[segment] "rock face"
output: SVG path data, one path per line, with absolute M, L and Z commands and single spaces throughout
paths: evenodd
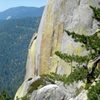
M 38 90 L 33 92 L 31 97 L 30 100 L 68 100 L 72 99 L 72 96 L 74 98 L 76 94 L 76 92 L 75 94 L 76 90 L 80 87 L 76 87 L 79 86 L 77 85 L 81 83 L 80 81 L 78 84 L 74 83 L 74 84 L 69 86 L 65 86 L 62 84 L 56 85 L 52 84 L 42 87 L 44 88 L 38 89 Z M 83 100 L 83 99 L 79 99 L 82 100 Z M 79 97 L 81 98 L 81 96 Z
M 51 100 L 55 100 L 55 95 L 57 100 L 62 100 L 63 97 L 64 99 L 65 91 L 61 89 L 61 88 L 56 85 L 51 85 L 53 84 L 49 85 L 48 85 L 44 87 L 37 91 L 37 93 L 35 93 L 37 95 L 34 95 L 34 92 L 33 93 L 31 99 L 32 100 L 44 100 L 42 99 L 48 100 L 46 99 Z M 34 97 L 35 97 L 35 98 L 34 99 Z
M 60 51 L 65 52 L 69 54 L 73 54 L 84 55 L 86 52 L 80 46 L 80 45 L 75 44 L 73 40 L 64 32 L 64 30 L 73 31 L 79 34 L 84 34 L 89 35 L 87 34 L 92 34 L 96 31 L 97 27 L 97 22 L 92 18 L 93 14 L 93 13 L 90 7 L 89 7 L 90 5 L 98 7 L 100 6 L 98 4 L 99 0 L 49 0 L 47 5 L 44 11 L 40 25 L 38 33 L 36 45 L 35 47 L 31 46 L 30 49 L 31 50 L 36 49 L 34 55 L 32 54 L 34 53 L 29 54 L 28 61 L 29 62 L 26 67 L 27 67 L 27 69 L 31 66 L 32 69 L 34 69 L 32 73 L 34 73 L 33 76 L 36 75 L 45 74 L 53 71 L 61 74 L 65 73 L 69 74 L 71 70 L 71 67 L 69 67 L 70 65 L 65 63 L 65 62 L 60 59 L 55 55 L 55 51 L 59 50 Z M 29 78 L 28 74 L 30 74 L 30 72 L 27 72 L 26 74 L 26 78 Z M 34 56 L 34 58 L 31 57 Z M 34 61 L 34 65 L 33 63 Z
M 97 29 L 98 24 L 96 20 L 94 19 L 93 18 L 93 13 L 90 7 L 89 6 L 99 7 L 99 4 L 100 0 L 48 0 L 47 6 L 45 8 L 42 18 L 39 28 L 37 38 L 33 39 L 29 48 L 29 52 L 27 60 L 27 64 L 26 69 L 27 69 L 26 73 L 25 80 L 27 80 L 32 77 L 34 77 L 38 75 L 46 74 L 51 72 L 55 72 L 61 74 L 65 74 L 69 75 L 71 71 L 71 65 L 68 63 L 66 63 L 59 58 L 55 55 L 55 51 L 61 51 L 69 54 L 86 55 L 86 53 L 85 49 L 81 48 L 80 43 L 76 44 L 71 37 L 66 34 L 64 30 L 73 31 L 77 33 L 77 34 L 81 34 L 90 35 L 94 33 Z M 21 96 L 17 95 L 22 93 L 23 89 L 21 89 L 22 91 L 17 90 L 19 91 L 17 92 L 16 96 L 21 97 L 22 95 Z M 23 84 L 21 87 L 21 88 L 25 88 Z M 23 96 L 25 95 L 24 93 Z
M 76 82 L 78 83 L 74 82 L 74 83 L 69 85 L 65 85 L 61 82 L 57 81 L 59 82 L 56 82 L 56 84 L 51 84 L 51 83 L 43 87 L 36 89 L 33 90 L 31 94 L 29 92 L 28 95 L 28 99 L 26 100 L 87 100 L 87 94 L 86 96 L 87 91 L 83 89 L 82 88 L 82 83 L 83 85 L 82 81 Z M 23 94 L 27 95 L 27 91 L 29 90 L 29 85 L 34 84 L 36 81 L 39 82 L 38 80 L 41 78 L 38 77 L 29 81 L 25 81 L 23 85 L 24 87 L 22 91 L 23 91 Z M 77 92 L 80 88 L 82 92 L 78 94 L 77 93 L 79 92 Z M 22 88 L 18 89 L 21 91 Z M 21 96 L 20 93 L 19 95 Z

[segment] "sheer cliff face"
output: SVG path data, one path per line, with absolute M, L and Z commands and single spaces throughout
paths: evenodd
M 73 39 L 67 35 L 64 31 L 64 30 L 73 31 L 79 34 L 83 34 L 90 35 L 94 33 L 97 29 L 97 25 L 98 23 L 93 18 L 93 13 L 90 7 L 89 6 L 91 5 L 95 7 L 99 7 L 98 2 L 99 4 L 100 0 L 49 0 L 47 5 L 45 8 L 39 28 L 37 38 L 37 40 L 34 36 L 31 43 L 30 43 L 28 56 L 27 60 L 26 73 L 25 81 L 24 82 L 17 92 L 15 98 L 18 96 L 19 97 L 23 97 L 27 93 L 27 89 L 28 89 L 31 83 L 31 81 L 26 81 L 29 79 L 41 74 L 45 74 L 51 72 L 56 72 L 62 74 L 67 73 L 65 74 L 69 74 L 71 71 L 71 65 L 63 61 L 55 55 L 55 51 L 61 51 L 70 54 L 86 55 L 86 51 L 80 47 L 80 44 L 78 44 L 74 43 Z
M 55 72 L 61 73 L 65 73 L 69 74 L 71 70 L 70 65 L 62 61 L 56 56 L 55 55 L 55 51 L 59 50 L 65 52 L 69 54 L 78 54 L 78 55 L 82 54 L 82 55 L 86 53 L 84 50 L 74 43 L 72 39 L 63 31 L 65 30 L 74 31 L 79 34 L 90 34 L 95 32 L 97 28 L 97 22 L 92 18 L 93 14 L 93 13 L 90 7 L 89 7 L 90 5 L 98 7 L 99 6 L 98 3 L 100 0 L 49 0 L 44 12 L 39 29 L 37 39 L 36 45 L 30 47 L 30 52 L 29 52 L 27 68 L 28 69 L 32 71 L 27 71 L 26 75 L 26 79 L 30 77 L 35 75 L 48 73 L 52 71 Z M 33 50 L 36 49 L 35 51 Z M 30 75 L 31 72 L 31 76 Z M 34 45 L 34 42 L 33 43 Z

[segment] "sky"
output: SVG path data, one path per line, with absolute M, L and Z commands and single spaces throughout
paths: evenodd
M 12 7 L 22 6 L 35 7 L 39 7 L 44 6 L 47 2 L 47 0 L 0 0 L 0 12 Z

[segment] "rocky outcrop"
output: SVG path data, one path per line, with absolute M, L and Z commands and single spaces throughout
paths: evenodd
M 72 84 L 73 85 L 66 86 L 68 85 L 64 86 L 60 81 L 59 83 L 61 84 L 54 84 L 56 85 L 52 84 L 48 85 L 43 87 L 43 88 L 37 90 L 32 93 L 30 100 L 69 100 L 76 97 L 76 92 L 80 87 L 82 83 L 81 82 Z M 86 100 L 82 98 L 81 99 L 82 96 L 81 97 L 80 95 L 80 100 Z M 76 100 L 78 100 L 77 98 Z
M 29 48 L 29 52 L 27 60 L 26 73 L 25 81 L 26 80 L 30 79 L 28 78 L 33 78 L 36 76 L 49 73 L 51 72 L 55 72 L 61 74 L 65 74 L 69 75 L 71 71 L 71 65 L 68 63 L 66 63 L 59 58 L 55 55 L 55 51 L 60 51 L 64 52 L 68 54 L 75 55 L 85 55 L 87 54 L 85 49 L 82 48 L 79 43 L 76 44 L 73 39 L 69 36 L 68 36 L 64 30 L 73 31 L 77 33 L 77 34 L 81 34 L 90 35 L 94 33 L 97 29 L 98 25 L 97 21 L 94 19 L 93 18 L 93 13 L 90 7 L 89 6 L 91 5 L 95 7 L 99 7 L 99 4 L 100 0 L 48 0 L 47 6 L 45 8 L 42 18 L 39 28 L 37 38 L 33 38 L 33 42 L 31 42 L 31 44 Z M 25 85 L 22 85 L 20 91 L 19 89 L 16 95 L 17 96 L 19 97 L 26 95 L 22 92 L 25 87 Z M 55 86 L 50 90 L 51 93 L 56 86 Z M 57 87 L 59 93 L 57 95 L 63 95 L 59 92 L 59 88 Z M 40 100 L 45 100 L 43 99 L 37 99 Z M 64 100 L 68 100 L 66 99 L 61 99 Z M 25 82 L 22 84 L 26 84 Z M 26 87 L 30 87 L 28 86 L 26 86 Z M 33 95 L 32 98 L 34 98 Z M 49 99 L 52 100 L 54 99 Z
M 49 84 L 44 85 L 46 86 L 41 86 L 42 84 L 41 79 L 42 78 L 38 77 L 37 78 L 25 81 L 22 86 L 24 87 L 23 89 L 20 87 L 19 91 L 22 91 L 23 93 L 23 94 L 27 95 L 27 97 L 28 99 L 26 100 L 75 100 L 73 99 L 78 100 L 77 98 L 80 98 L 81 100 L 87 100 L 85 99 L 87 97 L 86 94 L 87 92 L 84 90 L 82 84 L 83 86 L 83 82 L 81 81 L 77 82 L 77 83 L 75 82 L 69 85 L 66 85 L 62 82 L 58 81 L 57 80 L 55 84 L 53 84 L 49 82 Z M 21 94 L 18 94 L 20 99 L 22 96 L 22 92 Z M 83 98 L 83 97 L 86 97 L 84 99 Z M 84 93 L 84 95 L 81 94 Z M 23 100 L 22 98 L 21 100 Z M 80 92 L 82 93 L 79 93 Z
M 93 19 L 93 13 L 90 7 L 89 7 L 90 5 L 94 6 L 99 7 L 98 2 L 100 1 L 88 0 L 49 0 L 47 5 L 44 11 L 40 25 L 38 33 L 36 45 L 35 49 L 36 49 L 35 53 L 34 58 L 30 59 L 32 55 L 31 54 L 28 58 L 29 63 L 26 65 L 27 69 L 32 65 L 32 69 L 36 69 L 32 71 L 37 75 L 44 74 L 51 72 L 55 72 L 63 74 L 64 73 L 65 73 L 69 74 L 71 70 L 70 64 L 66 63 L 60 59 L 55 55 L 55 51 L 59 50 L 60 51 L 65 52 L 69 54 L 73 54 L 84 55 L 86 54 L 85 50 L 80 47 L 80 44 L 76 45 L 78 44 L 74 43 L 73 39 L 70 38 L 72 37 L 67 36 L 67 35 L 64 31 L 64 30 L 73 31 L 79 34 L 84 34 L 89 35 L 94 33 L 97 29 L 97 24 L 96 20 Z M 34 64 L 31 63 L 30 60 L 34 61 Z M 32 47 L 34 46 L 30 47 L 30 50 L 34 48 Z M 29 78 L 27 75 L 26 78 Z M 29 72 L 25 73 L 28 74 Z
M 31 40 L 28 51 L 28 55 L 27 59 L 28 57 L 26 65 L 27 66 L 26 69 L 26 74 L 25 79 L 32 78 L 35 74 L 35 68 L 32 66 L 35 66 L 35 55 L 36 49 L 35 48 L 36 44 L 37 34 L 35 32 L 35 34 Z

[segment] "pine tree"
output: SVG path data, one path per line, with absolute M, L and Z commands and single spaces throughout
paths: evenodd
M 87 82 L 91 82 L 91 79 L 94 78 L 94 73 L 96 68 L 98 64 L 99 62 L 100 64 L 100 34 L 99 36 L 100 32 L 100 25 L 98 25 L 98 31 L 93 34 L 94 35 L 89 35 L 89 36 L 77 34 L 74 32 L 70 32 L 66 30 L 65 31 L 67 34 L 73 38 L 75 42 L 79 42 L 83 45 L 80 45 L 85 48 L 86 48 L 87 51 L 89 51 L 88 55 L 86 56 L 70 55 L 69 55 L 65 53 L 59 52 L 61 51 L 56 51 L 55 54 L 65 61 L 68 62 L 74 61 L 78 63 L 80 65 L 81 63 L 81 65 L 85 63 L 86 65 L 87 66 L 83 66 L 84 68 L 88 70 L 88 69 L 87 65 L 89 61 L 92 60 L 94 61 L 93 66 L 92 64 L 91 69 L 92 70 L 88 71 L 87 76 Z M 94 18 L 98 21 L 100 22 L 100 8 L 96 8 L 91 6 L 89 7 L 93 10 L 94 14 L 93 18 Z

